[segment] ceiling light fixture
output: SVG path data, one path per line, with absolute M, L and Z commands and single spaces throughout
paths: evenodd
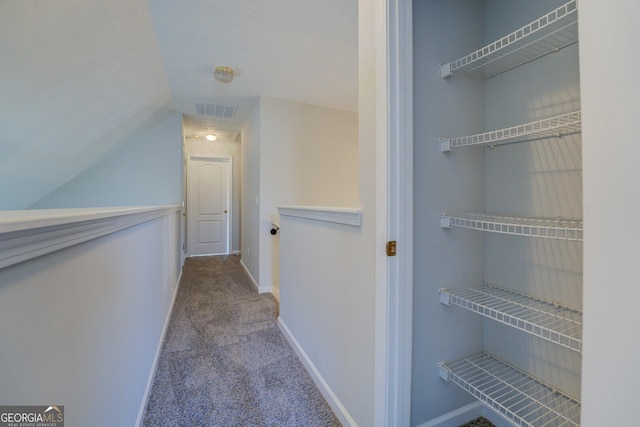
M 208 134 L 204 137 L 209 141 L 215 141 L 217 139 L 216 135 L 212 134 Z
M 229 83 L 233 80 L 234 76 L 234 71 L 232 68 L 225 66 L 217 66 L 214 70 L 214 75 L 215 79 L 221 82 L 225 83 Z

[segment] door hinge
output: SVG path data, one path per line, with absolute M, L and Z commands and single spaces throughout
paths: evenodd
M 396 241 L 388 241 L 386 244 L 386 252 L 387 256 L 396 256 L 396 245 L 397 247 Z

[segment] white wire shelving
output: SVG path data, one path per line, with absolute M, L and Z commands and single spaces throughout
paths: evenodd
M 543 427 L 567 427 L 580 425 L 580 402 L 576 399 L 516 368 L 508 364 L 489 353 L 484 352 L 450 363 L 442 362 L 438 364 L 440 377 L 447 381 L 452 381 L 463 389 L 468 392 L 516 426 Z
M 482 286 L 453 290 L 443 288 L 439 290 L 440 302 L 446 305 L 455 305 L 497 321 L 533 335 L 578 352 L 582 352 L 582 311 L 572 308 L 520 293 L 491 284 L 486 284 Z
M 476 77 L 489 78 L 573 44 L 578 41 L 578 25 L 577 0 L 573 0 L 488 45 L 454 61 L 441 64 L 441 77 L 446 78 L 459 70 Z
M 467 136 L 452 138 L 440 138 L 441 152 L 446 152 L 451 151 L 455 148 L 477 145 L 483 145 L 494 146 L 538 138 L 551 137 L 560 137 L 566 134 L 575 133 L 581 131 L 581 111 L 577 111 L 564 114 L 541 120 L 493 131 Z
M 583 224 L 581 220 L 558 218 L 537 218 L 509 216 L 480 213 L 451 214 L 442 212 L 440 216 L 441 228 L 448 228 L 458 227 L 488 232 L 521 236 L 577 241 L 583 241 Z

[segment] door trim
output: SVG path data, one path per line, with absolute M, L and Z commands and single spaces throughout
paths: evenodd
M 384 129 L 386 164 L 386 183 L 376 189 L 377 198 L 386 201 L 386 240 L 397 240 L 397 256 L 386 258 L 386 267 L 379 270 L 386 276 L 380 279 L 380 287 L 377 293 L 379 311 L 376 315 L 376 360 L 375 425 L 409 427 L 411 414 L 411 397 L 413 298 L 413 103 L 412 0 L 377 0 L 376 33 L 376 55 L 381 59 L 376 62 L 376 74 L 380 75 L 375 90 L 380 93 L 377 102 L 386 117 L 378 117 L 387 124 Z
M 233 223 L 233 156 L 217 155 L 213 156 L 193 154 L 188 156 L 187 166 L 186 199 L 186 212 L 187 214 L 185 244 L 185 256 L 188 257 L 206 256 L 219 255 L 227 255 L 232 252 L 231 243 L 231 239 Z M 228 205 L 226 239 L 227 253 L 205 254 L 192 255 L 190 250 L 189 235 L 189 228 L 191 225 L 190 208 L 188 203 L 189 201 L 189 177 L 190 175 L 188 169 L 192 160 L 217 161 L 221 161 L 229 164 L 228 177 Z

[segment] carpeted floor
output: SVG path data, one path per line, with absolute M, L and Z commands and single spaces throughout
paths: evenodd
M 259 295 L 240 266 L 239 256 L 190 258 L 186 260 L 181 281 L 167 333 L 160 357 L 143 424 L 145 426 L 220 426 L 224 427 L 243 426 L 340 426 L 339 422 L 275 323 L 277 315 L 277 301 L 269 294 Z
M 472 421 L 461 426 L 459 427 L 495 427 L 495 425 L 485 418 L 484 417 L 480 417 Z

